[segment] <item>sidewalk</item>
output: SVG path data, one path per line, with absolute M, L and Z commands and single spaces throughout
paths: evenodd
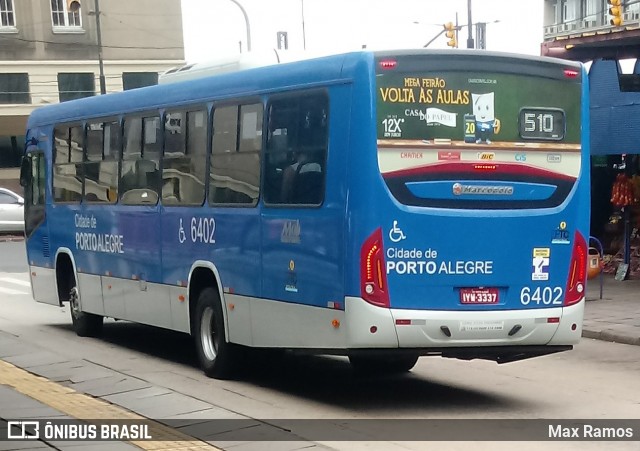
M 327 451 L 330 449 L 304 438 L 298 432 L 306 432 L 304 426 L 297 432 L 265 420 L 255 419 L 196 398 L 86 360 L 61 355 L 24 341 L 19 337 L 0 330 L 0 451 L 41 449 L 107 451 L 138 449 L 150 451 L 168 450 L 213 451 L 230 448 L 236 451 L 252 451 L 269 448 L 287 451 Z M 83 420 L 103 420 L 109 424 L 147 425 L 150 439 L 124 438 L 109 441 L 65 440 L 51 439 L 45 428 L 38 426 L 40 439 L 8 441 L 8 421 L 30 420 L 55 423 Z M 256 442 L 286 442 L 277 448 Z M 11 430 L 12 435 L 21 433 L 14 425 Z M 360 432 L 354 431 L 349 437 L 362 437 Z M 345 429 L 340 424 L 336 424 L 337 432 Z
M 29 450 L 48 450 L 55 449 L 63 451 L 71 451 L 79 449 L 78 446 L 87 451 L 122 451 L 139 449 L 138 447 L 122 442 L 108 442 L 82 443 L 77 441 L 47 440 L 42 439 L 20 440 L 5 440 L 10 434 L 14 436 L 20 434 L 21 430 L 14 428 L 9 432 L 8 427 L 8 421 L 19 419 L 27 419 L 36 420 L 40 419 L 55 420 L 71 420 L 72 418 L 49 406 L 25 395 L 6 385 L 0 385 L 0 451 Z
M 600 300 L 600 277 L 590 280 L 587 285 L 587 300 L 583 328 L 583 337 L 635 345 L 640 345 L 640 280 L 634 280 L 616 281 L 612 275 L 603 275 L 603 296 Z

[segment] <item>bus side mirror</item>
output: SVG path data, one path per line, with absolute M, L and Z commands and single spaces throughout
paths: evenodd
M 31 159 L 26 156 L 22 158 L 21 168 L 19 182 L 22 187 L 27 187 L 31 178 Z

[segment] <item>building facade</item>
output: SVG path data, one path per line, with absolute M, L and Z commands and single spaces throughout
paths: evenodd
M 0 167 L 18 166 L 23 144 L 23 137 L 27 119 L 33 109 L 43 105 L 87 96 L 100 94 L 100 50 L 102 55 L 105 90 L 108 93 L 157 83 L 158 74 L 170 68 L 184 63 L 181 2 L 173 0 L 0 0 Z
M 587 61 L 599 58 L 618 59 L 636 58 L 640 52 L 640 0 L 621 0 L 617 15 L 610 14 L 611 4 L 606 0 L 544 0 L 544 41 L 541 46 L 541 54 L 545 56 L 552 56 L 581 61 Z M 620 24 L 611 24 L 612 20 Z
M 591 235 L 599 240 L 604 251 L 604 272 L 616 274 L 616 278 L 640 278 L 640 257 L 633 249 L 640 248 L 640 236 L 636 232 L 640 227 L 640 124 L 637 119 L 640 115 L 640 22 L 640 0 L 545 0 L 544 41 L 541 46 L 541 54 L 591 63 L 589 67 L 589 85 L 591 177 Z

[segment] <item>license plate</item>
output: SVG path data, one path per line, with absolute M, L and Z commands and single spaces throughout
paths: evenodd
M 463 304 L 497 304 L 499 300 L 498 292 L 498 288 L 460 288 L 460 302 Z

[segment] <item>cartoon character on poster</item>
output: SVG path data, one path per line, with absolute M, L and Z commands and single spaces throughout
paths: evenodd
M 464 115 L 466 123 L 473 116 L 474 132 L 475 142 L 479 144 L 482 143 L 491 144 L 494 134 L 498 134 L 500 130 L 500 120 L 495 117 L 494 92 L 483 94 L 472 94 L 473 115 Z M 472 141 L 473 137 L 465 133 L 465 141 L 468 142 Z

